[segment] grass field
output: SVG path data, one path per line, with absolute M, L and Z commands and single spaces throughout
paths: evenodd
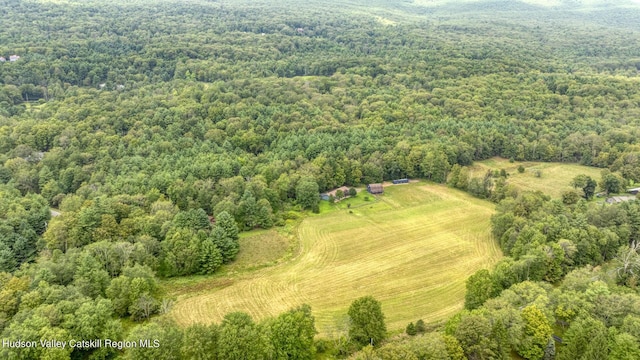
M 581 174 L 587 175 L 599 182 L 602 169 L 575 164 L 557 163 L 527 162 L 518 162 L 510 163 L 507 159 L 499 158 L 493 158 L 484 161 L 476 162 L 471 168 L 473 176 L 482 176 L 487 170 L 504 169 L 509 173 L 508 182 L 523 190 L 539 190 L 548 195 L 555 198 L 560 198 L 563 191 L 574 189 L 569 184 L 574 177 Z M 520 164 L 525 168 L 525 173 L 518 173 L 517 169 Z M 541 170 L 542 174 L 539 178 L 535 176 L 536 170 Z
M 323 214 L 307 217 L 293 228 L 291 241 L 298 246 L 290 258 L 270 266 L 250 271 L 224 272 L 217 276 L 168 281 L 164 285 L 177 299 L 171 314 L 179 324 L 219 322 L 227 312 L 245 311 L 257 320 L 275 315 L 304 303 L 311 305 L 316 319 L 316 325 L 321 335 L 332 336 L 345 330 L 347 309 L 352 301 L 361 296 L 372 295 L 381 301 L 391 331 L 403 329 L 407 323 L 421 318 L 428 322 L 442 320 L 462 308 L 466 278 L 480 268 L 488 268 L 501 257 L 501 252 L 490 236 L 489 220 L 494 205 L 443 186 L 417 183 L 385 188 L 385 194 L 369 204 L 348 210 L 337 208 Z M 283 236 L 272 230 L 259 233 L 255 237 Z M 254 252 L 254 262 L 259 257 Z
M 366 192 L 365 188 L 357 188 L 358 192 L 356 196 L 345 198 L 340 201 L 335 202 L 334 204 L 330 204 L 329 201 L 320 201 L 320 214 L 323 215 L 328 212 L 343 209 L 341 210 L 353 209 L 364 206 L 369 206 L 378 201 L 376 197 Z

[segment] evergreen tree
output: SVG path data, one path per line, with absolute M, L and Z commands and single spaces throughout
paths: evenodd
M 260 208 L 256 200 L 250 190 L 246 190 L 239 203 L 238 208 L 238 213 L 239 221 L 242 226 L 244 230 L 250 230 L 254 228 L 259 225 L 259 216 Z
M 233 260 L 234 260 L 239 250 L 239 245 L 238 241 L 227 235 L 227 233 L 223 227 L 216 224 L 210 236 L 210 240 L 219 250 L 221 254 L 224 263 L 228 263 Z
M 175 217 L 173 221 L 175 226 L 178 228 L 183 228 L 190 229 L 194 231 L 210 229 L 210 223 L 208 217 L 206 213 L 203 209 L 199 208 L 179 212 Z
M 201 242 L 200 257 L 200 273 L 205 275 L 212 274 L 222 265 L 223 261 L 223 257 L 220 251 L 210 238 L 208 238 Z
M 260 199 L 257 204 L 258 205 L 257 222 L 259 226 L 265 229 L 269 228 L 273 226 L 273 213 L 271 205 L 268 200 L 264 199 Z
M 238 237 L 239 231 L 237 225 L 233 217 L 226 211 L 222 211 L 216 216 L 215 221 L 216 221 L 215 226 L 221 228 L 224 232 L 225 236 L 230 238 L 233 240 L 238 240 L 239 236 Z
M 185 228 L 180 229 L 168 234 L 162 244 L 162 255 L 161 270 L 165 276 L 180 276 L 194 274 L 199 271 L 200 261 L 199 253 L 201 246 L 201 240 L 194 232 Z
M 412 321 L 407 326 L 405 330 L 406 334 L 411 336 L 415 336 L 417 333 L 417 331 L 415 326 Z
M 16 257 L 10 246 L 1 241 L 0 242 L 0 271 L 5 272 L 13 272 L 16 268 L 18 264 Z

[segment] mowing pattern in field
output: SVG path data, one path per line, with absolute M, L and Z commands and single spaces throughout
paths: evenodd
M 501 257 L 500 251 L 490 236 L 489 219 L 494 209 L 490 203 L 477 200 L 461 192 L 434 185 L 412 184 L 388 187 L 380 200 L 370 206 L 358 207 L 350 213 L 346 210 L 339 210 L 305 219 L 298 228 L 301 249 L 298 255 L 288 262 L 239 276 L 231 285 L 219 289 L 181 296 L 172 310 L 173 317 L 182 325 L 200 322 L 219 322 L 226 313 L 233 311 L 246 311 L 256 319 L 274 315 L 305 303 L 311 304 L 320 334 L 329 335 L 343 331 L 346 311 L 353 300 L 363 295 L 372 295 L 381 300 L 389 328 L 393 330 L 404 328 L 408 322 L 421 318 L 427 321 L 442 320 L 463 306 L 465 279 L 478 269 L 489 267 Z
M 554 198 L 560 198 L 562 192 L 573 189 L 569 184 L 574 177 L 581 174 L 587 175 L 599 182 L 602 169 L 575 164 L 559 163 L 525 162 L 518 162 L 510 163 L 507 159 L 497 158 L 487 160 L 475 163 L 472 169 L 472 176 L 481 176 L 489 169 L 505 169 L 509 174 L 508 182 L 523 190 L 528 190 L 532 191 L 539 190 L 548 195 Z M 518 173 L 517 169 L 520 164 L 525 168 L 525 173 Z M 536 170 L 541 170 L 542 174 L 540 178 L 536 177 Z

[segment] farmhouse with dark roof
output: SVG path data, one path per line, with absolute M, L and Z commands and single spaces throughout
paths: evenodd
M 320 196 L 322 200 L 329 200 L 330 196 L 334 196 L 335 199 L 338 190 L 341 190 L 343 193 L 343 197 L 348 197 L 348 194 L 349 188 L 345 186 L 341 186 L 343 187 L 340 187 L 324 193 L 321 193 Z

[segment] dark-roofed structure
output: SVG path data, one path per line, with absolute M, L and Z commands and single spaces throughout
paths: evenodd
M 392 181 L 394 185 L 395 184 L 404 184 L 409 183 L 409 179 L 408 178 L 404 178 L 402 179 L 397 179 Z
M 324 193 L 321 193 L 320 196 L 322 200 L 329 200 L 330 196 L 334 196 L 334 199 L 338 190 L 341 190 L 343 193 L 343 197 L 348 197 L 349 188 L 345 186 L 341 186 L 343 187 L 340 187 Z
M 384 190 L 382 184 L 378 184 L 380 183 L 376 184 L 371 184 L 367 185 L 367 191 L 372 194 L 382 194 Z
M 553 333 L 552 338 L 553 338 L 555 342 L 562 343 L 563 343 L 563 339 L 558 336 L 554 334 Z

